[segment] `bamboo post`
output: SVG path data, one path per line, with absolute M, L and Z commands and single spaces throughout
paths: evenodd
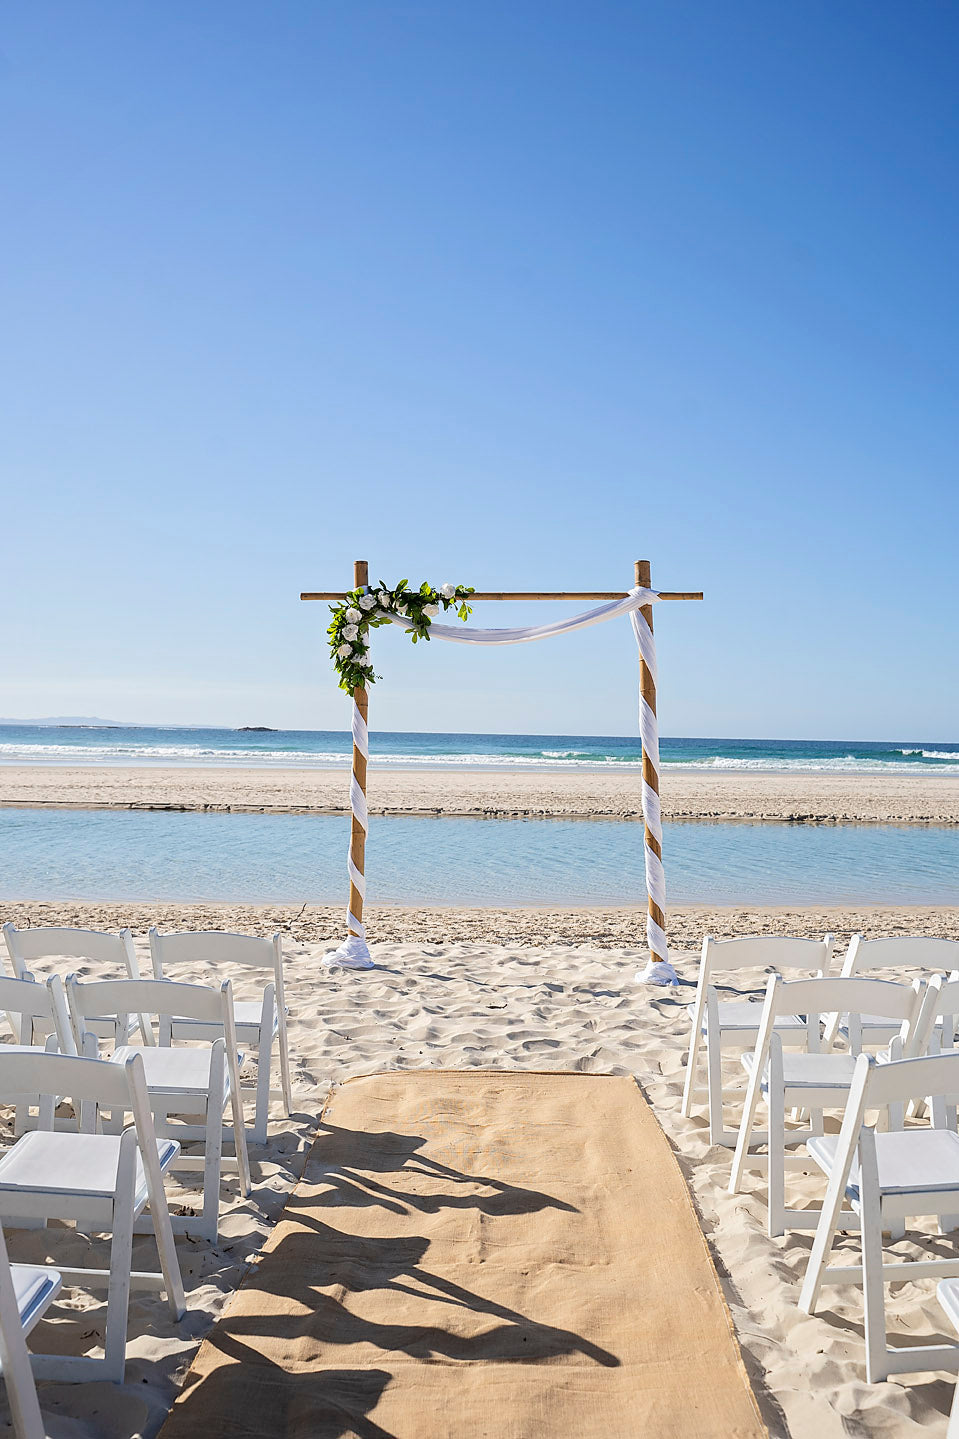
M 656 690 L 655 679 L 641 655 L 640 660 L 640 691 L 642 699 L 647 702 L 652 712 L 656 716 Z M 644 747 L 642 758 L 642 779 L 659 796 L 659 774 Z M 651 563 L 647 560 L 637 560 L 634 566 L 634 582 L 637 587 L 651 589 Z M 648 913 L 653 920 L 665 933 L 666 925 L 665 913 L 650 895 L 648 899 Z M 652 834 L 644 818 L 645 842 L 662 863 L 662 849 L 658 838 Z M 652 630 L 653 622 L 653 606 L 642 606 L 640 612 Z M 666 955 L 660 955 L 651 949 L 651 958 L 654 963 L 666 960 Z
M 352 820 L 350 857 L 353 864 L 360 873 L 365 875 L 365 846 L 366 832 L 354 813 Z M 367 760 L 354 741 L 352 752 L 352 774 L 365 798 L 367 789 Z M 364 898 L 351 879 L 349 897 L 349 915 L 362 923 Z M 364 722 L 368 724 L 368 693 L 364 685 L 354 688 L 353 700 Z M 369 578 L 368 561 L 358 559 L 354 564 L 354 589 L 368 586 Z M 351 922 L 349 929 L 350 934 L 356 933 Z

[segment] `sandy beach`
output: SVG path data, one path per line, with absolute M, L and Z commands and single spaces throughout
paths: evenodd
M 0 905 L 0 919 L 22 925 L 56 924 L 112 930 L 129 924 L 145 957 L 148 926 L 284 934 L 296 1113 L 287 1121 L 275 1113 L 269 1146 L 253 1153 L 254 1193 L 246 1202 L 227 1181 L 221 1245 L 179 1241 L 190 1314 L 174 1327 L 157 1296 L 139 1293 L 132 1304 L 127 1382 L 122 1386 L 43 1386 L 54 1439 L 148 1439 L 157 1432 L 200 1342 L 257 1256 L 299 1174 L 328 1087 L 352 1075 L 413 1067 L 549 1069 L 635 1075 L 682 1162 L 723 1284 L 766 1424 L 777 1439 L 943 1435 L 954 1384 L 944 1376 L 922 1375 L 872 1386 L 865 1383 L 861 1291 L 834 1289 L 821 1316 L 807 1319 L 795 1306 L 811 1236 L 769 1241 L 764 1232 L 763 1177 L 755 1173 L 735 1199 L 725 1193 L 731 1155 L 709 1146 L 704 1118 L 684 1121 L 678 1113 L 691 1002 L 702 934 L 834 934 L 841 952 L 851 935 L 929 934 L 959 939 L 959 908 L 937 906 L 677 907 L 669 912 L 670 943 L 683 984 L 677 992 L 649 991 L 634 983 L 644 959 L 645 904 L 608 908 L 368 907 L 365 917 L 378 969 L 365 976 L 324 969 L 321 960 L 343 935 L 342 905 L 49 901 L 25 898 Z M 25 807 L 345 813 L 347 777 L 343 771 L 60 767 L 0 769 L 0 805 Z M 664 807 L 667 818 L 824 823 L 959 823 L 959 781 L 943 776 L 702 775 L 686 772 L 664 776 Z M 617 772 L 383 771 L 371 773 L 371 808 L 375 814 L 639 819 L 638 774 Z M 38 1334 L 38 1342 L 72 1350 L 97 1341 L 104 1313 L 96 1297 L 74 1289 Z M 897 1285 L 889 1291 L 890 1326 L 905 1335 L 938 1334 L 943 1327 L 931 1282 Z M 63 1262 L 89 1263 L 90 1240 L 59 1235 L 53 1248 Z M 44 1259 L 43 1235 L 11 1233 L 15 1258 Z M 797 1182 L 812 1203 L 821 1195 L 818 1180 L 809 1176 Z
M 418 1067 L 532 1068 L 635 1074 L 680 1158 L 717 1265 L 766 1423 L 775 1439 L 839 1439 L 843 1436 L 943 1436 L 954 1382 L 945 1376 L 921 1375 L 869 1386 L 864 1379 L 861 1290 L 834 1288 L 821 1315 L 808 1319 L 795 1306 L 811 1236 L 794 1234 L 772 1242 L 764 1234 L 763 1176 L 751 1175 L 743 1195 L 728 1197 L 729 1152 L 710 1148 L 703 1116 L 682 1120 L 679 1105 L 695 957 L 692 944 L 697 926 L 803 925 L 809 933 L 841 919 L 839 913 L 752 915 L 694 912 L 675 916 L 690 940 L 673 954 L 685 983 L 679 991 L 648 991 L 633 982 L 645 955 L 640 946 L 616 942 L 595 915 L 593 942 L 497 942 L 451 938 L 477 923 L 476 915 L 447 916 L 447 938 L 422 933 L 417 913 L 374 914 L 370 927 L 391 923 L 406 936 L 374 945 L 378 970 L 360 975 L 324 969 L 319 961 L 328 945 L 303 938 L 309 928 L 332 926 L 326 915 L 302 915 L 287 929 L 286 950 L 296 1113 L 291 1121 L 275 1117 L 267 1150 L 253 1151 L 254 1193 L 242 1202 L 229 1180 L 223 1188 L 225 1242 L 218 1247 L 178 1240 L 190 1308 L 184 1323 L 172 1326 L 159 1297 L 140 1293 L 132 1305 L 126 1384 L 42 1387 L 55 1439 L 124 1439 L 155 1434 L 198 1345 L 259 1250 L 302 1165 L 305 1147 L 329 1084 L 375 1070 Z M 895 1285 L 888 1293 L 889 1325 L 901 1335 L 944 1334 L 932 1282 Z M 38 1341 L 73 1350 L 100 1333 L 103 1311 L 97 1300 L 77 1289 L 38 1333 Z M 282 919 L 277 911 L 170 907 L 126 912 L 139 930 L 150 917 L 170 926 L 239 922 L 266 930 Z M 118 906 L 55 907 L 4 905 L 4 918 L 116 924 Z M 905 924 L 932 932 L 959 932 L 959 915 L 891 911 L 872 913 L 871 933 L 889 932 Z M 45 1249 L 43 1234 L 10 1231 L 15 1257 L 38 1259 Z M 59 1256 L 94 1248 L 87 1239 L 56 1234 Z M 816 1178 L 798 1180 L 811 1200 L 821 1192 Z M 868 912 L 841 916 L 862 923 Z M 919 1252 L 907 1241 L 902 1255 Z
M 0 766 L 0 807 L 141 809 L 240 812 L 303 812 L 339 814 L 348 813 L 348 776 L 345 770 L 230 768 Z M 814 823 L 861 822 L 959 824 L 959 775 L 714 773 L 668 770 L 662 776 L 663 814 L 671 820 L 759 820 Z M 381 769 L 370 767 L 369 808 L 373 815 L 640 819 L 641 813 L 640 769 L 561 772 L 500 770 Z

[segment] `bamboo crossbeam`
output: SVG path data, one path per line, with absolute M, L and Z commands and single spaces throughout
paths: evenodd
M 485 601 L 612 601 L 626 598 L 629 592 L 487 592 L 475 591 L 469 598 L 468 602 Z M 300 601 L 343 601 L 347 597 L 345 592 L 300 592 Z M 663 601 L 703 601 L 703 592 L 659 592 L 659 599 Z

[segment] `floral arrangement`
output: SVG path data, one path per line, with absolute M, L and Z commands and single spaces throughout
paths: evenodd
M 461 621 L 466 622 L 472 612 L 467 600 L 474 592 L 472 587 L 445 584 L 437 590 L 424 581 L 418 590 L 411 590 L 407 580 L 403 579 L 392 589 L 381 583 L 372 587 L 354 589 L 339 605 L 331 606 L 332 620 L 328 629 L 332 659 L 339 678 L 339 687 L 348 692 L 371 685 L 376 680 L 369 654 L 369 630 L 389 622 L 392 614 L 410 622 L 409 634 L 414 644 L 421 639 L 429 640 L 430 622 L 440 611 L 454 609 Z

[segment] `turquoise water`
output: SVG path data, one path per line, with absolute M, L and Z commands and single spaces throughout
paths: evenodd
M 325 768 L 347 768 L 350 751 L 349 731 L 266 731 L 73 725 L 41 726 L 0 724 L 0 764 L 188 765 Z M 661 761 L 664 769 L 678 767 L 710 771 L 783 771 L 841 773 L 959 773 L 959 742 L 907 739 L 886 742 L 677 738 L 661 739 Z M 636 767 L 642 760 L 638 736 L 508 735 L 385 732 L 371 731 L 372 764 L 379 767 L 502 768 L 553 770 Z M 348 719 L 348 707 L 344 704 L 344 725 Z
M 342 902 L 350 820 L 341 816 L 55 811 L 0 809 L 0 899 L 35 900 L 59 899 L 284 902 Z M 500 906 L 539 905 L 572 906 L 642 903 L 644 890 L 641 825 L 619 821 L 505 820 L 376 818 L 366 848 L 371 903 Z M 959 829 L 928 826 L 835 826 L 684 822 L 666 825 L 664 851 L 671 904 L 959 904 Z

